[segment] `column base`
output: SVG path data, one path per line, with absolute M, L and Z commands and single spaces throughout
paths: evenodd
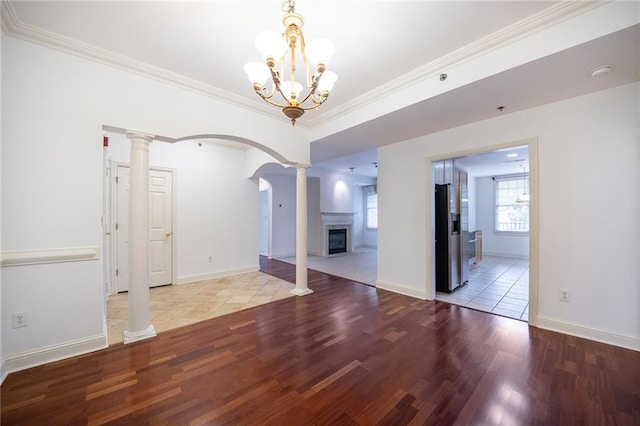
M 292 290 L 289 292 L 298 296 L 302 296 L 307 295 L 313 293 L 313 291 L 312 290 L 307 288 L 305 289 L 300 289 L 296 288 Z
M 149 325 L 147 329 L 137 332 L 132 332 L 125 330 L 123 337 L 123 343 L 126 344 L 131 343 L 153 337 L 157 335 L 153 325 Z

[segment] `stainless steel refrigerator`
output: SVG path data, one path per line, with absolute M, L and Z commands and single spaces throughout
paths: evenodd
M 441 185 L 436 183 L 435 188 L 435 263 L 436 291 L 450 292 L 465 283 L 468 269 L 468 265 L 463 265 L 462 236 L 469 232 L 462 232 L 463 220 L 461 213 L 461 202 L 460 185 L 447 184 Z M 465 218 L 464 223 L 468 227 L 468 222 Z M 463 213 L 468 214 L 466 207 Z

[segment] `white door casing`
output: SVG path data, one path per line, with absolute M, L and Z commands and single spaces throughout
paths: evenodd
M 150 259 L 149 268 L 150 276 L 149 281 L 151 287 L 162 285 L 171 284 L 172 278 L 172 241 L 173 237 L 172 226 L 172 173 L 168 171 L 150 170 L 150 180 L 149 189 L 150 193 L 149 208 L 149 232 L 150 244 L 149 251 Z
M 172 284 L 172 249 L 173 245 L 172 218 L 173 176 L 171 171 L 154 169 L 150 169 L 149 174 L 149 267 L 150 274 L 149 279 L 150 287 Z M 115 216 L 114 220 L 115 250 L 115 292 L 128 291 L 129 247 L 129 166 L 117 165 L 115 176 Z

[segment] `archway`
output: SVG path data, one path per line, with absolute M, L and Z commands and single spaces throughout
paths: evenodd
M 180 142 L 205 140 L 210 139 L 233 142 L 257 149 L 247 151 L 246 158 L 251 167 L 257 164 L 262 165 L 276 161 L 280 168 L 284 165 L 295 166 L 300 190 L 296 198 L 296 223 L 300 223 L 300 229 L 297 235 L 297 254 L 300 258 L 300 272 L 296 276 L 296 288 L 291 292 L 297 295 L 303 295 L 312 292 L 307 288 L 306 251 L 306 165 L 291 161 L 274 149 L 243 137 L 219 134 L 199 134 L 175 138 L 126 131 L 105 126 L 105 130 L 126 135 L 131 142 L 130 153 L 130 182 L 129 199 L 136 202 L 129 202 L 130 210 L 129 255 L 129 294 L 128 327 L 125 332 L 124 342 L 129 343 L 157 335 L 149 317 L 149 236 L 149 198 L 148 194 L 149 182 L 149 156 L 153 140 L 174 144 Z M 253 212 L 254 204 L 243 211 Z M 245 177 L 250 177 L 253 173 L 246 173 Z M 204 165 L 203 170 L 212 170 Z M 234 220 L 230 217 L 226 220 Z

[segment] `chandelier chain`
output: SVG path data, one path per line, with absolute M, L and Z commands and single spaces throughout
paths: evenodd
M 295 0 L 284 0 L 281 5 L 281 10 L 284 12 L 290 13 L 294 13 L 295 11 Z

